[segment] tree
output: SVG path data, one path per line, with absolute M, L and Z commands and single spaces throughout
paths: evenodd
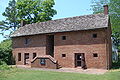
M 13 59 L 12 58 L 12 41 L 9 39 L 5 40 L 0 43 L 0 61 L 2 61 L 8 64 L 12 64 Z
M 5 33 L 3 32 L 6 31 L 10 30 L 10 32 L 12 32 L 16 30 L 20 27 L 20 21 L 22 20 L 26 21 L 27 24 L 32 23 L 41 22 L 51 20 L 53 16 L 57 13 L 56 10 L 52 9 L 53 5 L 55 5 L 54 0 L 17 0 L 17 2 L 15 0 L 9 1 L 9 3 L 8 7 L 6 7 L 5 11 L 2 15 L 6 17 L 6 19 L 2 21 L 0 21 L 0 28 L 2 32 L 3 33 L 0 33 L 1 34 Z
M 5 11 L 2 15 L 6 17 L 6 19 L 2 21 L 0 21 L 0 29 L 3 31 L 10 30 L 11 31 L 15 31 L 18 27 L 17 15 L 16 2 L 15 0 L 11 0 L 13 1 L 9 1 L 9 3 L 8 7 L 6 7 Z
M 111 19 L 112 27 L 112 35 L 113 39 L 112 37 L 113 41 L 113 45 L 114 43 L 116 47 L 120 50 L 120 1 L 118 0 L 93 0 L 92 3 L 91 8 L 92 6 L 93 13 L 102 13 L 103 11 L 103 5 L 104 5 L 108 4 L 109 6 L 109 14 Z
M 103 12 L 103 5 L 110 3 L 109 2 L 109 0 L 92 0 L 92 4 L 91 7 L 93 11 L 94 14 L 101 13 Z
M 18 0 L 17 3 L 18 16 L 20 20 L 24 20 L 28 22 L 29 23 L 33 23 L 46 21 L 51 20 L 53 16 L 57 13 L 56 10 L 52 9 L 53 5 L 55 5 L 54 0 Z

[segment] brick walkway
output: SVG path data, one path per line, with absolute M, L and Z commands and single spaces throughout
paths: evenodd
M 18 65 L 19 66 L 14 66 L 16 67 L 24 69 L 32 70 L 36 70 L 49 71 L 63 72 L 79 73 L 88 74 L 99 74 L 97 75 L 102 74 L 103 74 L 107 72 L 109 70 L 101 69 L 85 69 L 85 70 L 78 68 L 67 68 L 53 69 L 39 68 L 31 68 L 30 66 Z

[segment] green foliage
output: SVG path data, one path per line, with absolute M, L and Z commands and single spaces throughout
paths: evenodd
M 10 68 L 4 61 L 0 61 L 0 70 L 9 70 Z
M 113 62 L 113 63 L 112 66 L 113 64 L 112 69 L 120 69 L 120 61 L 116 62 Z
M 9 38 L 8 40 L 5 40 L 0 43 L 0 61 L 3 61 L 8 64 L 12 64 L 12 49 L 11 44 L 12 46 L 12 42 Z
M 118 55 L 118 61 L 113 61 L 112 66 L 113 64 L 112 69 L 120 69 L 120 52 Z
M 4 32 L 10 30 L 11 33 L 16 30 L 20 27 L 20 21 L 22 20 L 26 21 L 27 24 L 32 23 L 41 22 L 51 20 L 53 16 L 57 13 L 56 10 L 53 9 L 54 4 L 55 6 L 54 0 L 10 0 L 9 3 L 8 7 L 6 7 L 5 12 L 2 14 L 5 18 L 6 16 L 6 19 L 2 21 L 0 21 L 0 29 L 2 32 L 0 34 L 4 35 L 3 34 Z
M 110 8 L 110 14 L 112 25 L 112 29 L 113 35 L 111 36 L 115 39 L 113 39 L 114 43 L 120 51 L 120 0 L 110 0 L 110 4 L 109 2 Z
M 111 15 L 111 21 L 112 21 L 112 24 L 114 29 L 115 28 L 116 30 L 115 31 L 117 31 L 117 32 L 120 31 L 120 0 L 110 0 L 109 6 L 110 5 L 110 15 Z M 119 29 L 119 30 L 118 30 Z
M 103 5 L 108 4 L 109 0 L 92 0 L 92 4 L 91 7 L 93 11 L 94 14 L 99 13 L 103 13 Z
M 112 29 L 113 31 L 112 35 L 113 39 L 112 37 L 113 41 L 113 44 L 118 48 L 116 49 L 120 50 L 120 32 L 118 28 L 118 30 L 116 29 Z M 114 28 L 114 27 L 113 26 L 113 28 Z
M 13 1 L 9 1 L 8 7 L 6 7 L 5 12 L 4 11 L 2 15 L 5 17 L 6 17 L 6 19 L 2 21 L 0 21 L 0 29 L 3 31 L 10 30 L 11 31 L 15 31 L 16 30 L 18 26 L 17 15 L 16 2 L 15 0 L 11 0 Z
M 120 0 L 93 0 L 92 3 L 91 8 L 92 6 L 93 13 L 103 13 L 103 5 L 104 5 L 108 4 L 109 6 L 109 12 L 110 18 L 112 25 L 112 30 L 113 44 L 114 42 L 115 46 L 117 46 L 117 47 L 120 51 Z
M 41 22 L 51 20 L 54 15 L 56 14 L 56 10 L 52 9 L 53 5 L 55 5 L 54 0 L 18 0 L 17 3 L 18 15 L 19 19 L 21 19 L 27 21 L 29 23 Z

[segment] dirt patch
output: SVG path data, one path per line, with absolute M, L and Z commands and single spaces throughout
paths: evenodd
M 84 69 L 86 70 L 79 68 L 67 68 L 53 69 L 39 68 L 31 68 L 30 66 L 20 65 L 16 65 L 18 66 L 14 66 L 14 67 L 26 69 L 31 70 L 37 70 L 50 71 L 62 72 L 66 72 L 77 73 L 90 74 L 99 74 L 97 75 L 102 74 L 103 74 L 107 72 L 109 70 L 101 69 Z

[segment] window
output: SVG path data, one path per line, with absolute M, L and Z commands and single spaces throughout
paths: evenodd
M 93 34 L 93 38 L 97 38 L 97 34 Z
M 62 40 L 66 40 L 66 36 L 62 36 Z
M 33 53 L 33 60 L 36 56 L 36 53 Z
M 93 53 L 93 57 L 98 57 L 98 54 L 97 53 Z
M 66 54 L 62 54 L 62 57 L 66 57 Z
M 26 38 L 25 37 L 25 42 L 23 43 L 28 44 L 30 40 L 31 39 Z
M 47 64 L 46 63 L 45 59 L 41 58 L 40 60 L 40 64 L 43 65 Z
M 18 53 L 18 61 L 21 61 L 21 53 Z

